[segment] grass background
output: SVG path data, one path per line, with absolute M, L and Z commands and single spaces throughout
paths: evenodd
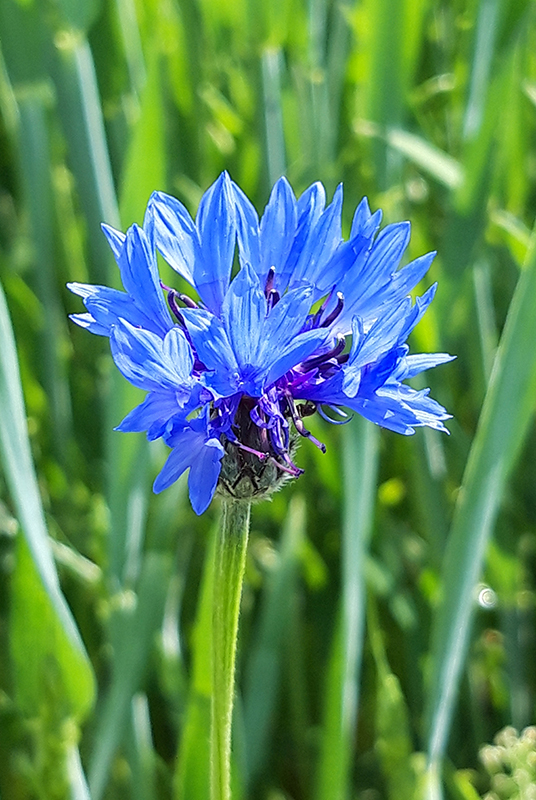
M 342 429 L 315 422 L 314 433 L 329 446 L 325 457 L 305 443 L 297 459 L 307 474 L 254 511 L 241 621 L 234 741 L 234 797 L 268 800 L 440 800 L 474 800 L 490 790 L 478 750 L 508 723 L 520 729 L 535 721 L 536 466 L 532 418 L 536 395 L 536 258 L 531 235 L 536 203 L 536 36 L 534 4 L 525 0 L 272 0 L 0 0 L 0 694 L 0 796 L 3 800 L 208 799 L 210 556 L 218 502 L 199 520 L 190 509 L 183 481 L 157 498 L 149 488 L 166 452 L 136 435 L 111 430 L 140 397 L 113 369 L 106 341 L 69 325 L 67 315 L 81 306 L 64 288 L 68 279 L 118 285 L 117 270 L 99 226 L 102 220 L 121 228 L 141 219 L 150 192 L 158 188 L 178 196 L 194 213 L 202 193 L 225 168 L 262 210 L 273 181 L 284 172 L 298 193 L 319 178 L 330 193 L 344 181 L 344 228 L 364 193 L 387 221 L 412 220 L 408 259 L 438 249 L 428 282 L 439 280 L 438 297 L 412 337 L 414 350 L 455 352 L 459 359 L 424 376 L 433 393 L 453 414 L 450 438 L 426 429 L 402 438 L 356 418 Z M 501 797 L 525 797 L 506 787 Z

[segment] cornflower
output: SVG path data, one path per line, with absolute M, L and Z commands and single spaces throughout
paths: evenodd
M 407 435 L 422 425 L 446 432 L 443 422 L 451 416 L 429 394 L 429 389 L 415 390 L 404 381 L 453 357 L 443 353 L 410 355 L 406 339 L 424 314 L 435 293 L 436 283 L 413 302 L 408 294 L 425 275 L 436 253 L 429 253 L 399 268 L 411 234 L 409 222 L 390 224 L 378 233 L 382 212 L 371 213 L 365 197 L 356 208 L 348 241 L 341 234 L 342 185 L 327 207 L 324 186 L 314 182 L 297 200 L 286 178 L 277 180 L 262 217 L 225 171 L 201 198 L 195 222 L 180 201 L 159 191 L 150 197 L 142 228 L 133 224 L 125 234 L 106 225 L 102 226 L 118 264 L 125 292 L 103 286 L 72 283 L 68 287 L 82 298 L 88 312 L 71 315 L 74 322 L 96 334 L 109 337 L 114 364 L 131 383 L 148 392 L 144 401 L 130 412 L 115 430 L 145 431 L 150 441 L 161 437 L 172 450 L 154 483 L 154 492 L 165 490 L 189 468 L 189 495 L 195 513 L 204 513 L 217 488 L 233 500 L 244 501 L 264 497 L 287 479 L 303 473 L 293 460 L 298 438 L 305 437 L 324 452 L 326 448 L 307 429 L 305 419 L 314 413 L 337 425 L 348 420 L 347 408 L 383 427 Z M 160 282 L 156 251 L 193 289 L 185 294 Z M 240 268 L 232 275 L 237 245 Z

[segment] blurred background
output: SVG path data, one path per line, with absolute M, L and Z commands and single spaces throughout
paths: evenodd
M 208 799 L 210 555 L 219 502 L 200 519 L 191 512 L 184 481 L 155 498 L 150 486 L 166 455 L 164 446 L 111 430 L 141 397 L 113 368 L 106 339 L 89 335 L 67 320 L 82 304 L 64 288 L 67 280 L 118 285 L 118 271 L 100 229 L 101 220 L 122 229 L 141 221 L 149 195 L 156 188 L 174 194 L 194 213 L 201 195 L 225 168 L 262 211 L 273 182 L 285 173 L 298 195 L 314 180 L 323 180 L 329 195 L 344 181 L 344 231 L 362 195 L 391 222 L 410 219 L 413 233 L 406 261 L 434 249 L 439 252 L 418 294 L 437 279 L 437 298 L 413 335 L 412 350 L 454 352 L 459 358 L 423 378 L 452 414 L 449 437 L 427 429 L 403 438 L 356 418 L 341 428 L 314 421 L 313 431 L 329 448 L 324 456 L 305 442 L 297 457 L 306 474 L 253 512 L 240 630 L 234 738 L 234 797 L 268 800 L 363 800 L 531 798 L 536 780 L 536 736 L 525 727 L 535 723 L 536 439 L 531 423 L 536 395 L 536 260 L 530 245 L 536 202 L 536 35 L 534 2 L 514 0 L 0 0 L 0 600 L 0 796 L 3 800 Z

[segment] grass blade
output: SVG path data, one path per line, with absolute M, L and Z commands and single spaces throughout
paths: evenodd
M 158 52 L 154 50 L 150 55 L 147 78 L 141 97 L 140 115 L 134 128 L 126 155 L 120 195 L 120 210 L 122 219 L 128 226 L 135 221 L 142 223 L 144 211 L 151 192 L 165 187 L 165 148 L 161 91 L 160 61 Z
M 361 664 L 365 623 L 365 561 L 371 532 L 376 489 L 378 458 L 378 429 L 359 416 L 346 427 L 344 441 L 344 484 L 342 590 L 339 624 L 335 635 L 328 679 L 322 752 L 318 783 L 317 800 L 342 800 L 348 796 L 351 760 L 354 741 L 358 699 L 359 675 Z
M 387 788 L 387 795 L 390 800 L 401 798 L 416 798 L 416 775 L 412 764 L 411 757 L 413 751 L 408 711 L 400 683 L 396 675 L 392 673 L 385 650 L 384 633 L 380 624 L 375 598 L 369 597 L 368 620 L 369 639 L 377 673 L 378 686 L 376 712 L 376 737 L 375 747 L 381 763 Z
M 244 687 L 244 725 L 247 750 L 248 778 L 251 782 L 266 763 L 266 755 L 269 751 L 269 742 L 272 719 L 277 699 L 282 652 L 282 643 L 287 633 L 287 626 L 281 621 L 286 619 L 285 609 L 292 592 L 297 570 L 300 548 L 304 541 L 305 529 L 305 504 L 302 496 L 296 496 L 291 501 L 282 535 L 278 564 L 267 580 L 260 615 L 257 633 L 248 658 Z
M 127 721 L 132 699 L 140 688 L 156 632 L 162 621 L 168 584 L 172 566 L 172 558 L 164 553 L 149 552 L 145 558 L 140 577 L 137 597 L 129 597 L 136 604 L 129 616 L 122 614 L 120 619 L 121 631 L 115 629 L 113 636 L 116 653 L 113 679 L 99 716 L 89 775 L 89 784 L 93 800 L 100 800 L 105 789 L 111 764 L 117 748 L 121 742 Z
M 77 653 L 81 670 L 85 675 L 80 679 L 92 686 L 92 672 L 76 625 L 61 591 L 48 537 L 44 515 L 31 453 L 14 338 L 3 291 L 0 285 L 0 394 L 0 446 L 3 458 L 4 472 L 18 517 L 41 581 L 73 650 Z M 88 688 L 88 696 L 93 691 Z
M 54 75 L 58 98 L 58 111 L 68 145 L 69 163 L 79 188 L 80 201 L 86 219 L 88 234 L 88 243 L 91 256 L 92 273 L 89 278 L 98 283 L 108 283 L 110 279 L 110 266 L 113 259 L 99 225 L 104 221 L 115 227 L 120 227 L 119 213 L 107 145 L 94 65 L 88 42 L 84 37 L 63 31 L 56 35 L 56 60 L 54 64 Z M 111 276 L 115 279 L 116 272 L 115 267 Z
M 206 800 L 210 797 L 209 768 L 209 752 L 212 685 L 211 661 L 208 657 L 210 650 L 212 626 L 212 608 L 215 536 L 215 529 L 205 553 L 204 569 L 197 602 L 196 618 L 193 631 L 192 664 L 190 683 L 190 695 L 183 725 L 174 780 L 174 799 L 185 800 L 190 797 L 196 800 Z
M 281 103 L 281 92 L 280 79 L 282 55 L 280 49 L 268 48 L 263 51 L 262 58 L 262 75 L 264 98 L 264 108 L 266 139 L 266 148 L 268 177 L 270 186 L 274 184 L 276 180 L 284 174 L 286 169 L 286 162 Z
M 69 749 L 68 757 L 67 770 L 70 787 L 70 800 L 91 800 L 89 790 L 81 763 L 78 747 L 74 746 Z
M 25 539 L 21 536 L 17 544 L 16 565 L 11 584 L 10 635 L 9 643 L 16 700 L 19 707 L 29 717 L 42 716 L 45 726 L 49 725 L 47 740 L 54 738 L 62 742 L 61 723 L 71 717 L 78 721 L 84 718 L 93 702 L 94 690 L 93 672 L 84 651 L 68 637 L 70 633 L 58 611 L 58 600 L 48 593 L 43 583 L 34 559 Z
M 18 100 L 19 120 L 20 161 L 35 253 L 34 266 L 34 280 L 43 309 L 44 321 L 42 334 L 39 338 L 41 371 L 40 377 L 49 399 L 53 434 L 53 444 L 59 461 L 65 463 L 69 438 L 72 432 L 72 415 L 65 360 L 60 354 L 65 351 L 66 323 L 56 284 L 54 235 L 55 219 L 53 209 L 50 162 L 51 157 L 47 117 L 49 104 L 43 91 L 28 88 Z
M 482 571 L 486 548 L 507 479 L 525 437 L 533 414 L 536 385 L 536 352 L 534 345 L 536 334 L 536 251 L 534 239 L 511 303 L 482 410 L 476 435 L 471 450 L 458 498 L 443 567 L 444 595 L 433 625 L 433 670 L 428 706 L 429 731 L 428 736 L 429 773 L 432 783 L 437 776 L 441 759 L 445 751 L 456 698 L 456 692 L 467 649 L 474 603 L 473 592 Z

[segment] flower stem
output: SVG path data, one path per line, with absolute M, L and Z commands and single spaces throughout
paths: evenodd
M 211 757 L 211 800 L 230 800 L 231 795 L 230 784 L 231 730 L 234 693 L 234 675 L 239 612 L 250 518 L 250 502 L 224 500 L 222 517 L 215 552 L 212 626 L 212 680 Z

